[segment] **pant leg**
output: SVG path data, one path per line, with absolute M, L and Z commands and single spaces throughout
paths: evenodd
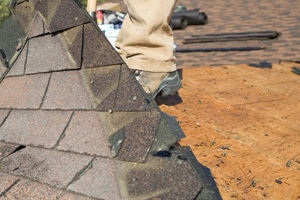
M 129 68 L 155 72 L 170 72 L 176 70 L 175 58 L 173 55 L 173 46 L 174 40 L 172 31 L 168 24 L 174 9 L 176 0 L 124 0 L 128 13 L 124 21 L 120 32 L 116 41 L 115 45 L 121 55 L 129 67 Z

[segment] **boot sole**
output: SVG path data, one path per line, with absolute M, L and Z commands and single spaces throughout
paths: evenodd
M 174 72 L 169 74 L 160 84 L 157 90 L 154 92 L 152 94 L 153 100 L 157 95 L 166 96 L 167 96 L 171 94 L 176 92 L 181 86 L 181 81 L 179 75 L 177 71 Z

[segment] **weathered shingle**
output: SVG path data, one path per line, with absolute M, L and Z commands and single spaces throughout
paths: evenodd
M 0 46 L 7 55 L 0 55 L 0 76 L 10 70 L 0 84 L 0 198 L 9 199 L 160 199 L 195 199 L 201 188 L 201 181 L 192 163 L 183 151 L 171 150 L 171 146 L 181 138 L 174 131 L 173 125 L 163 116 L 154 100 L 145 93 L 124 62 L 80 4 L 73 0 L 39 0 L 29 1 L 19 0 L 12 15 L 0 31 Z M 15 60 L 8 67 L 8 62 L 13 55 Z M 1 41 L 6 41 L 2 46 Z
M 80 155 L 71 154 L 52 150 L 47 150 L 35 148 L 27 147 L 26 148 L 13 154 L 6 158 L 0 161 L 0 169 L 5 172 L 13 174 L 18 175 L 24 176 L 33 180 L 48 184 L 60 188 L 65 187 L 75 178 L 77 174 L 87 166 L 92 159 L 91 157 Z
M 68 123 L 72 112 L 52 111 L 28 110 L 13 110 L 0 129 L 0 140 L 7 142 L 19 144 L 24 145 L 41 146 L 47 148 L 53 148 L 59 139 Z
M 15 77 L 9 77 L 4 79 L 0 85 L 0 108 L 5 108 L 26 109 L 38 109 L 43 101 L 44 94 L 46 90 L 49 80 L 50 74 L 37 74 L 35 75 Z

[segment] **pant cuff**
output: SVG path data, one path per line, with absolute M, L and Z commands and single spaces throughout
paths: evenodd
M 164 62 L 148 60 L 129 59 L 124 60 L 130 69 L 134 69 L 146 71 L 155 72 L 171 72 L 176 71 L 176 66 L 175 62 Z

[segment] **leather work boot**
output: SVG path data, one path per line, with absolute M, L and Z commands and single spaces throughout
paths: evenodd
M 148 71 L 136 70 L 132 69 L 131 71 L 143 88 L 146 93 L 151 94 L 151 95 L 153 99 L 159 94 L 163 95 L 161 96 L 166 96 L 171 94 L 177 91 L 181 86 L 181 81 L 179 75 L 177 71 L 169 72 L 152 72 Z

